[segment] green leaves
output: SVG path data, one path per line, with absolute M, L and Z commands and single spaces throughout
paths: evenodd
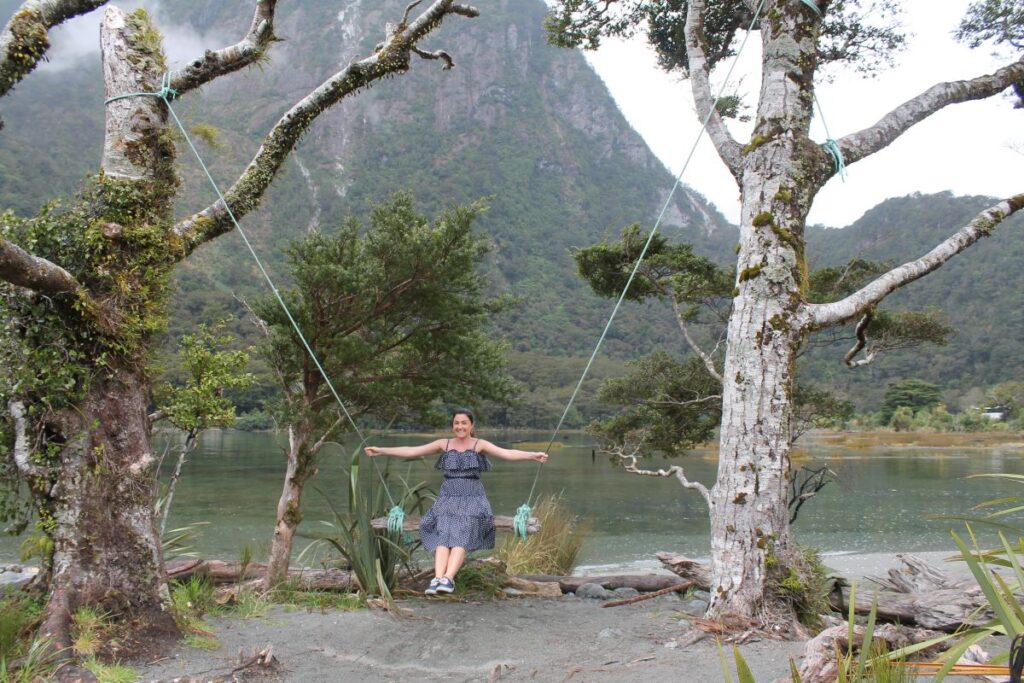
M 188 374 L 184 386 L 168 387 L 169 392 L 161 406 L 170 422 L 180 429 L 187 431 L 200 431 L 213 427 L 226 427 L 233 423 L 235 415 L 234 404 L 224 393 L 228 391 L 248 388 L 253 382 L 253 375 L 244 372 L 250 358 L 246 351 L 223 349 L 233 342 L 233 337 L 223 334 L 225 323 L 221 322 L 211 328 L 200 324 L 197 334 L 185 336 L 180 343 L 179 357 Z
M 335 234 L 313 233 L 286 248 L 294 288 L 282 293 L 300 328 L 353 415 L 373 414 L 385 420 L 399 415 L 429 422 L 438 417 L 438 401 L 470 403 L 483 399 L 507 401 L 516 388 L 504 370 L 504 344 L 489 337 L 490 316 L 510 305 L 507 299 L 485 297 L 486 281 L 478 272 L 489 245 L 471 229 L 474 219 L 486 208 L 481 203 L 451 207 L 432 222 L 415 211 L 411 195 L 401 192 L 373 208 L 368 229 L 351 218 Z M 269 324 L 270 335 L 260 352 L 278 373 L 285 395 L 283 409 L 285 420 L 333 418 L 334 404 L 325 383 L 276 301 L 267 296 L 255 305 L 258 315 Z

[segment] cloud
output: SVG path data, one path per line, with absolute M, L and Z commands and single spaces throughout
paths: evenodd
M 164 37 L 164 45 L 169 65 L 173 68 L 182 66 L 185 62 L 196 57 L 208 49 L 218 49 L 238 40 L 240 35 L 232 37 L 214 30 L 200 31 L 186 24 L 178 23 L 165 9 L 166 3 L 140 0 L 128 0 L 117 3 L 120 8 L 129 11 L 142 7 L 150 13 Z M 103 7 L 86 15 L 77 17 L 54 29 L 50 32 L 51 44 L 47 61 L 40 65 L 39 71 L 54 73 L 88 64 L 90 59 L 99 61 L 99 29 Z

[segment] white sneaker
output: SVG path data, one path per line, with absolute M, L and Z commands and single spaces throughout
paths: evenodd
M 436 577 L 430 580 L 429 586 L 425 589 L 424 593 L 427 595 L 434 595 L 437 593 L 442 580 L 440 577 Z
M 441 577 L 438 581 L 438 585 L 436 586 L 435 593 L 445 593 L 449 594 L 453 592 L 455 587 L 454 582 L 450 579 L 446 577 Z

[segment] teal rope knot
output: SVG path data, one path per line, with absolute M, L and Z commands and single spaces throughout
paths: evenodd
M 515 534 L 525 540 L 528 539 L 528 535 L 527 526 L 531 511 L 529 504 L 524 504 L 519 507 L 513 520 L 513 527 Z
M 842 177 L 845 177 L 845 167 L 846 165 L 840 148 L 836 140 L 829 138 L 822 146 L 828 154 L 832 157 L 835 171 Z
M 180 93 L 170 86 L 171 80 L 170 72 L 165 72 L 162 78 L 160 90 L 149 92 L 138 92 L 119 95 L 105 100 L 105 105 L 117 100 L 135 97 L 156 97 L 161 99 L 168 103 L 177 97 Z
M 404 528 L 404 510 L 399 506 L 395 504 L 388 513 L 387 526 L 388 531 L 393 534 L 400 534 Z
M 819 17 L 823 16 L 821 10 L 813 0 L 801 0 L 804 4 L 813 10 Z

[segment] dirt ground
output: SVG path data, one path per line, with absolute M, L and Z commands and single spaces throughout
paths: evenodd
M 686 631 L 693 616 L 684 610 L 687 604 L 674 594 L 619 607 L 601 608 L 601 601 L 568 596 L 560 598 L 516 598 L 479 602 L 451 598 L 402 600 L 400 604 L 410 612 L 408 616 L 394 616 L 379 610 L 325 613 L 275 608 L 265 617 L 256 619 L 222 618 L 211 621 L 221 647 L 209 652 L 181 645 L 168 657 L 147 666 L 134 664 L 143 681 L 184 679 L 203 680 L 229 679 L 241 648 L 247 653 L 270 646 L 280 664 L 275 673 L 249 674 L 239 680 L 377 683 L 515 681 L 598 683 L 716 683 L 724 681 L 717 648 L 712 639 L 681 647 L 676 640 Z M 790 657 L 800 658 L 803 642 L 760 640 L 739 647 L 759 683 L 788 675 Z M 886 554 L 831 557 L 829 564 L 851 579 L 881 573 L 896 561 Z

